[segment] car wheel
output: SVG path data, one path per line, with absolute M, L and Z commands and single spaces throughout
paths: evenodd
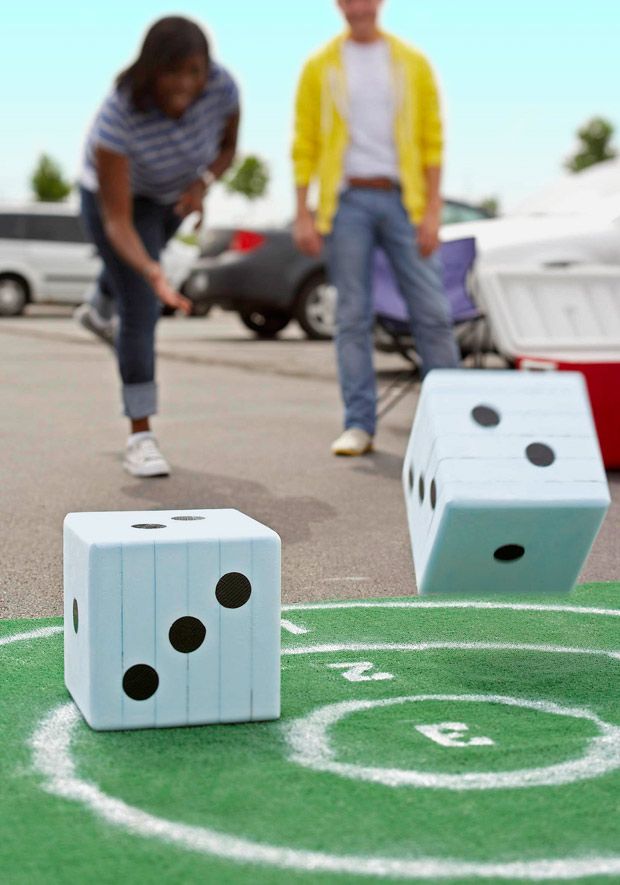
M 334 337 L 335 332 L 336 288 L 328 282 L 325 274 L 321 273 L 313 276 L 303 284 L 297 296 L 295 310 L 295 316 L 308 338 L 316 340 L 328 340 Z
M 0 316 L 7 317 L 20 315 L 28 301 L 28 288 L 25 282 L 18 277 L 10 275 L 2 275 L 0 278 Z
M 239 312 L 240 317 L 245 326 L 256 334 L 259 338 L 272 338 L 287 326 L 291 318 L 289 314 L 282 311 L 273 311 L 245 310 Z

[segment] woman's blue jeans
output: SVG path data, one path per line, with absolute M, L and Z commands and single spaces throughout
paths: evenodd
M 81 207 L 84 224 L 103 261 L 104 266 L 99 281 L 99 289 L 113 296 L 119 318 L 116 349 L 121 378 L 124 414 L 133 419 L 147 417 L 157 412 L 157 389 L 155 379 L 155 327 L 161 311 L 161 303 L 145 279 L 122 260 L 115 251 L 106 236 L 101 215 L 97 194 L 81 188 Z M 158 261 L 161 252 L 169 239 L 174 235 L 181 221 L 171 205 L 162 205 L 143 197 L 133 197 L 133 223 L 150 257 Z
M 373 333 L 374 319 L 372 291 L 373 252 L 378 245 L 386 253 L 409 312 L 411 327 L 424 374 L 435 368 L 453 368 L 459 365 L 460 356 L 453 332 L 450 308 L 443 286 L 438 253 L 424 259 L 419 253 L 416 230 L 403 206 L 399 189 L 381 190 L 350 188 L 342 192 L 332 230 L 325 242 L 329 275 L 338 292 L 336 316 L 336 345 L 341 391 L 345 409 L 344 428 L 360 427 L 373 436 L 376 426 L 376 386 L 373 362 Z

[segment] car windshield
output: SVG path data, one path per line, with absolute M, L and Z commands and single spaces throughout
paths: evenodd
M 442 224 L 449 224 L 486 219 L 490 217 L 490 213 L 483 207 L 455 200 L 448 198 L 443 199 L 442 216 Z M 290 221 L 283 228 L 292 232 L 294 222 Z
M 490 214 L 482 208 L 472 205 L 457 202 L 446 199 L 443 204 L 442 215 L 442 224 L 448 224 L 479 220 L 488 218 Z

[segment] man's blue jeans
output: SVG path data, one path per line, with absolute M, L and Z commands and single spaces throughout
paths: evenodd
M 418 250 L 416 232 L 402 203 L 400 189 L 382 190 L 350 188 L 342 193 L 332 229 L 325 242 L 329 275 L 338 292 L 336 318 L 336 342 L 340 385 L 345 408 L 344 428 L 361 427 L 373 436 L 376 425 L 376 387 L 373 363 L 373 326 L 372 275 L 374 250 L 379 245 L 387 255 L 408 308 L 412 330 L 424 374 L 435 368 L 453 368 L 459 365 L 459 352 L 453 333 L 449 304 L 443 288 L 438 253 L 423 259 Z
M 147 417 L 157 412 L 157 390 L 155 380 L 155 358 L 154 349 L 155 327 L 161 311 L 161 304 L 144 278 L 121 259 L 107 239 L 96 194 L 81 188 L 81 208 L 84 224 L 103 261 L 104 265 L 98 284 L 98 291 L 112 294 L 120 320 L 116 348 L 122 384 L 124 414 L 133 419 Z M 175 214 L 171 205 L 162 205 L 144 197 L 133 197 L 133 219 L 134 225 L 148 253 L 154 260 L 158 260 L 162 249 L 181 223 L 181 218 Z

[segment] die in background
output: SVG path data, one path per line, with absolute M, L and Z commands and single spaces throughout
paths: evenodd
M 276 533 L 237 510 L 211 510 L 81 513 L 68 514 L 64 523 L 65 684 L 88 723 L 95 729 L 118 729 L 251 721 L 274 719 L 280 716 L 280 539 Z
M 571 591 L 611 502 L 584 381 L 578 373 L 529 373 L 483 370 L 434 370 L 424 380 L 403 467 L 403 483 L 417 582 L 420 593 L 558 593 Z

